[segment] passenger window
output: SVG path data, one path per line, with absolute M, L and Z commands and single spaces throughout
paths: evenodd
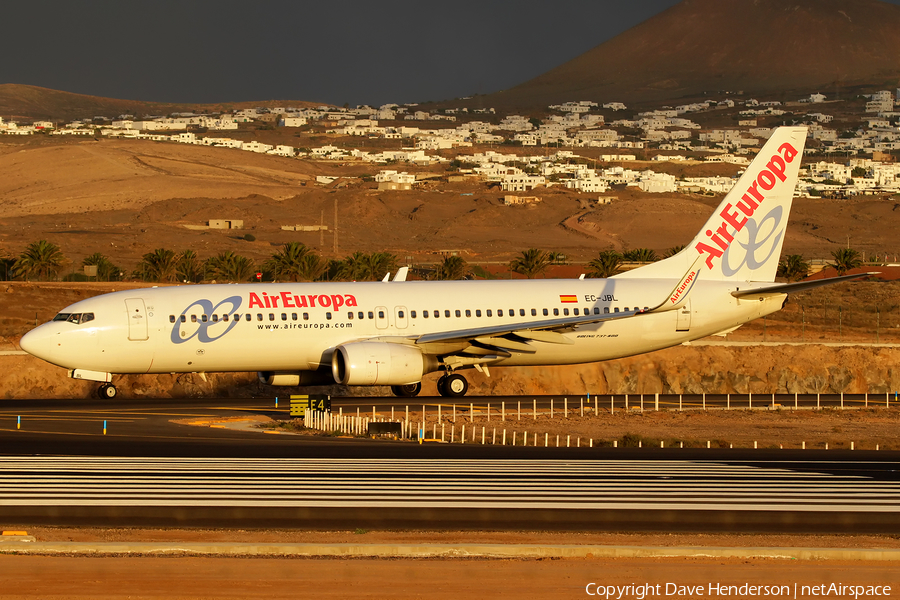
M 594 315 L 598 315 L 600 314 L 600 310 L 599 307 L 594 307 L 593 312 Z
M 357 318 L 361 320 L 364 319 L 364 313 L 361 311 L 357 313 Z
M 569 310 L 568 308 L 564 308 L 563 311 L 563 315 L 565 316 L 569 316 Z
M 250 321 L 252 320 L 252 315 L 249 313 L 248 312 L 245 316 L 245 320 L 249 322 Z
M 547 308 L 544 308 L 542 311 L 543 316 L 549 316 L 549 312 Z
M 257 316 L 257 320 L 259 321 L 263 321 L 263 315 L 260 313 L 258 313 Z
M 413 310 L 411 312 L 411 318 L 415 319 L 417 316 L 416 312 L 417 311 Z
M 620 311 L 621 310 L 617 307 L 615 307 L 614 310 L 615 313 L 619 313 Z
M 434 310 L 433 313 L 433 317 L 435 318 L 439 318 L 440 314 L 441 313 L 437 310 Z
M 537 316 L 537 310 L 533 308 L 531 310 L 531 316 Z
M 175 323 L 176 319 L 174 315 L 170 315 L 169 318 L 169 322 L 171 323 Z
M 503 309 L 498 309 L 497 313 L 498 315 L 498 317 L 503 317 Z
M 559 310 L 558 308 L 554 308 L 553 311 L 553 315 L 555 316 L 559 316 Z
M 384 311 L 380 311 L 382 310 L 378 311 L 378 317 L 379 319 L 383 319 L 385 318 L 385 314 Z
M 348 314 L 348 318 L 349 320 L 353 320 L 354 316 L 354 313 L 351 311 L 346 314 Z
M 579 308 L 574 308 L 573 311 L 574 316 L 580 316 L 580 312 Z
M 623 308 L 624 312 L 629 312 L 630 309 L 627 306 Z
M 374 313 L 371 311 L 369 311 L 367 315 L 369 320 L 374 319 Z
M 281 320 L 283 321 L 287 321 L 287 314 L 285 313 L 281 313 Z
M 648 311 L 649 309 L 649 307 L 645 306 L 644 309 L 644 311 Z
M 475 313 L 476 317 L 480 317 L 479 318 L 482 316 L 482 312 L 480 309 L 476 309 Z
M 451 315 L 450 310 L 445 310 L 444 313 L 445 318 L 450 318 Z
M 429 318 L 429 312 L 428 310 L 424 310 L 422 314 L 423 314 L 423 318 Z
M 461 315 L 461 311 L 459 310 L 455 310 L 455 315 L 458 319 Z
M 609 307 L 604 307 L 604 314 L 609 314 L 610 312 L 610 311 Z
M 308 321 L 309 319 L 309 314 L 306 312 L 302 313 L 302 315 L 303 321 Z
M 201 321 L 204 322 L 208 322 L 208 315 L 204 314 L 202 314 L 201 317 Z
M 218 322 L 218 316 L 217 314 L 213 314 L 212 317 L 212 321 L 214 322 Z
M 398 318 L 403 319 L 405 314 L 404 311 L 400 310 L 402 311 L 398 311 Z
M 465 312 L 466 317 L 471 317 L 471 310 L 466 309 Z
M 186 321 L 186 315 L 182 315 L 184 314 L 180 315 L 180 321 L 181 323 L 185 323 Z
M 486 312 L 486 316 L 488 317 L 492 317 L 492 311 L 491 309 L 487 309 Z
M 519 315 L 523 317 L 524 317 L 526 313 L 525 314 L 525 309 L 519 309 Z
M 275 319 L 275 314 L 273 313 L 269 313 L 269 321 L 274 321 Z
M 326 312 L 326 320 L 332 320 L 332 313 L 330 312 Z
M 228 314 L 224 314 L 222 318 L 222 319 L 224 322 L 228 322 L 229 320 L 229 316 Z
M 298 314 L 296 313 L 292 313 L 292 319 L 293 321 L 297 321 L 298 319 Z M 351 319 L 352 317 L 352 312 L 351 314 Z

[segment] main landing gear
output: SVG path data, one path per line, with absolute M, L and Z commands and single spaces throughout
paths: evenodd
M 105 383 L 100 385 L 98 389 L 98 396 L 103 399 L 112 399 L 116 397 L 117 393 L 117 389 L 113 384 L 109 383 Z
M 453 398 L 464 396 L 468 389 L 468 384 L 466 379 L 462 375 L 454 373 L 442 376 L 438 381 L 437 386 L 440 396 Z
M 422 386 L 421 381 L 413 384 L 391 386 L 391 390 L 394 395 L 400 397 L 415 397 L 420 393 Z

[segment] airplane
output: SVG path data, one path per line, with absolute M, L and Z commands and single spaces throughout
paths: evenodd
M 807 133 L 805 127 L 780 127 L 773 134 L 691 243 L 674 256 L 604 279 L 469 281 L 405 281 L 405 271 L 380 282 L 276 283 L 190 285 L 119 291 L 76 302 L 22 337 L 20 345 L 28 353 L 68 370 L 68 377 L 99 382 L 99 397 L 116 397 L 112 375 L 257 371 L 260 381 L 275 386 L 333 385 L 390 386 L 395 396 L 414 397 L 421 392 L 423 375 L 441 371 L 437 386 L 441 397 L 461 397 L 469 387 L 462 371 L 472 368 L 490 377 L 490 367 L 581 364 L 636 355 L 735 330 L 743 324 L 782 309 L 788 293 L 859 277 L 865 274 L 786 284 L 774 282 Z

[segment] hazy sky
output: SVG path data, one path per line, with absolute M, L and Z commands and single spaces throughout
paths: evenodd
M 372 105 L 447 99 L 510 88 L 571 59 L 678 2 L 674 0 L 571 0 L 567 2 L 467 0 L 436 2 L 429 0 L 399 0 L 324 2 L 301 0 L 31 0 L 5 2 L 0 10 L 0 83 L 23 83 L 86 94 L 127 99 L 174 102 L 208 102 L 281 99 Z

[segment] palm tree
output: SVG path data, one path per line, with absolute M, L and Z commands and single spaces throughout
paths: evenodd
M 638 248 L 624 252 L 623 257 L 625 261 L 645 263 L 654 262 L 660 259 L 653 250 L 646 248 Z
M 374 281 L 381 280 L 384 276 L 397 268 L 397 256 L 386 252 L 377 252 L 369 254 L 358 251 L 343 260 L 338 277 L 345 280 L 364 281 Z
M 238 255 L 231 251 L 224 251 L 213 257 L 208 260 L 207 264 L 209 268 L 217 278 L 231 282 L 242 282 L 249 281 L 255 272 L 255 267 L 252 260 L 244 256 Z
M 192 250 L 188 249 L 183 251 L 178 257 L 176 269 L 178 280 L 184 282 L 198 283 L 204 279 L 204 265 L 197 254 Z
M 843 275 L 852 269 L 862 267 L 862 262 L 859 252 L 853 249 L 847 248 L 842 248 L 831 252 L 835 263 L 827 265 L 836 269 L 838 275 Z
M 16 259 L 11 257 L 7 256 L 0 258 L 0 271 L 2 271 L 3 280 L 9 280 L 13 275 Z
M 297 242 L 290 242 L 283 245 L 281 249 L 277 252 L 265 263 L 264 268 L 269 271 L 273 272 L 276 277 L 292 281 L 312 281 L 319 278 L 324 272 L 327 265 L 320 257 L 304 244 Z
M 793 254 L 784 256 L 779 263 L 777 272 L 777 276 L 786 278 L 789 281 L 797 281 L 806 277 L 809 271 L 809 264 L 803 259 L 802 255 Z
M 136 272 L 136 276 L 145 281 L 166 282 L 175 282 L 178 276 L 177 267 L 178 257 L 174 251 L 163 248 L 158 248 L 152 252 L 145 254 L 139 264 Z
M 588 263 L 589 269 L 588 275 L 593 278 L 608 278 L 620 272 L 623 259 L 622 255 L 613 250 L 606 250 L 600 252 L 597 258 Z
M 46 240 L 39 240 L 28 245 L 25 250 L 13 264 L 13 276 L 26 278 L 33 277 L 40 279 L 45 279 L 58 274 L 67 260 L 58 246 Z
M 663 258 L 668 258 L 675 255 L 679 253 L 687 247 L 685 243 L 680 245 L 678 245 L 668 248 L 664 253 Z
M 468 270 L 467 262 L 461 257 L 457 256 L 447 256 L 437 268 L 434 274 L 434 279 L 441 280 L 457 280 L 465 278 Z
M 83 265 L 88 266 L 97 266 L 97 272 L 96 277 L 98 281 L 119 281 L 120 271 L 119 267 L 113 264 L 106 256 L 101 253 L 97 252 L 83 259 Z
M 510 271 L 524 275 L 527 279 L 532 279 L 546 270 L 550 263 L 550 253 L 536 248 L 531 248 L 521 252 L 519 257 L 513 259 L 510 263 Z

